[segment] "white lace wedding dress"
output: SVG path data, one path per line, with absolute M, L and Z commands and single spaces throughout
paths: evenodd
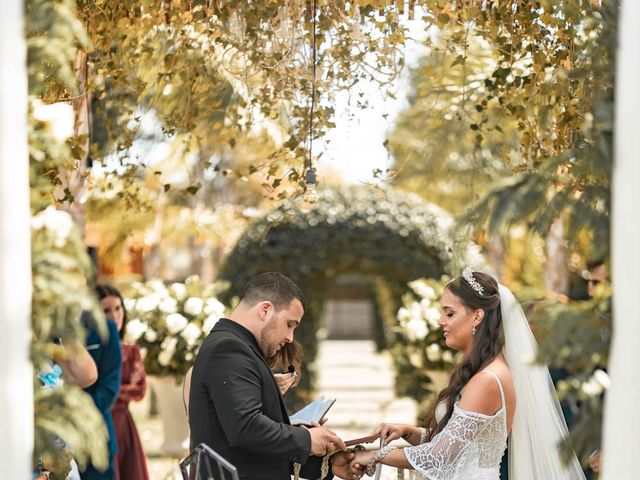
M 502 407 L 492 416 L 462 409 L 456 401 L 453 413 L 445 428 L 430 441 L 416 446 L 403 449 L 406 457 L 415 470 L 430 480 L 498 480 L 501 460 L 505 450 L 508 436 L 505 397 L 503 387 L 497 375 L 489 370 L 482 371 L 493 376 L 497 382 L 500 390 Z M 437 420 L 441 419 L 445 414 L 438 408 L 436 414 Z

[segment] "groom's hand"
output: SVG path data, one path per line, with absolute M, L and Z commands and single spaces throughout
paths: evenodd
M 335 454 L 332 458 L 332 473 L 340 478 L 345 479 L 349 478 L 350 466 L 351 462 L 354 458 L 355 454 L 351 452 L 342 452 Z
M 324 427 L 314 427 L 308 429 L 311 437 L 311 455 L 320 456 L 324 456 L 337 450 L 346 450 L 346 445 L 334 432 Z

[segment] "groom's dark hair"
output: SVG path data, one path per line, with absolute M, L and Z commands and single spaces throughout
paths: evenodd
M 281 273 L 275 272 L 265 272 L 257 275 L 251 278 L 245 286 L 241 295 L 241 301 L 247 305 L 252 306 L 262 301 L 269 301 L 273 304 L 276 312 L 288 306 L 295 299 L 300 301 L 304 309 L 306 309 L 304 296 L 300 288 L 290 279 Z

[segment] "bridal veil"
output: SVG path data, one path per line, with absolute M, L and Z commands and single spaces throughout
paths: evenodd
M 505 338 L 505 357 L 511 371 L 516 394 L 516 409 L 509 438 L 509 480 L 584 480 L 585 476 L 574 453 L 568 465 L 562 463 L 558 446 L 561 441 L 568 436 L 568 431 L 547 366 L 534 363 L 537 352 L 537 344 L 521 306 L 510 290 L 503 285 L 499 285 L 502 319 Z

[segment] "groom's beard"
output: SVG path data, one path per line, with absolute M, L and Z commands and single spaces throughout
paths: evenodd
M 265 326 L 260 336 L 259 345 L 264 357 L 268 360 L 274 357 L 278 352 L 277 348 L 280 344 L 275 339 L 275 332 L 277 328 L 277 316 L 274 316 Z

